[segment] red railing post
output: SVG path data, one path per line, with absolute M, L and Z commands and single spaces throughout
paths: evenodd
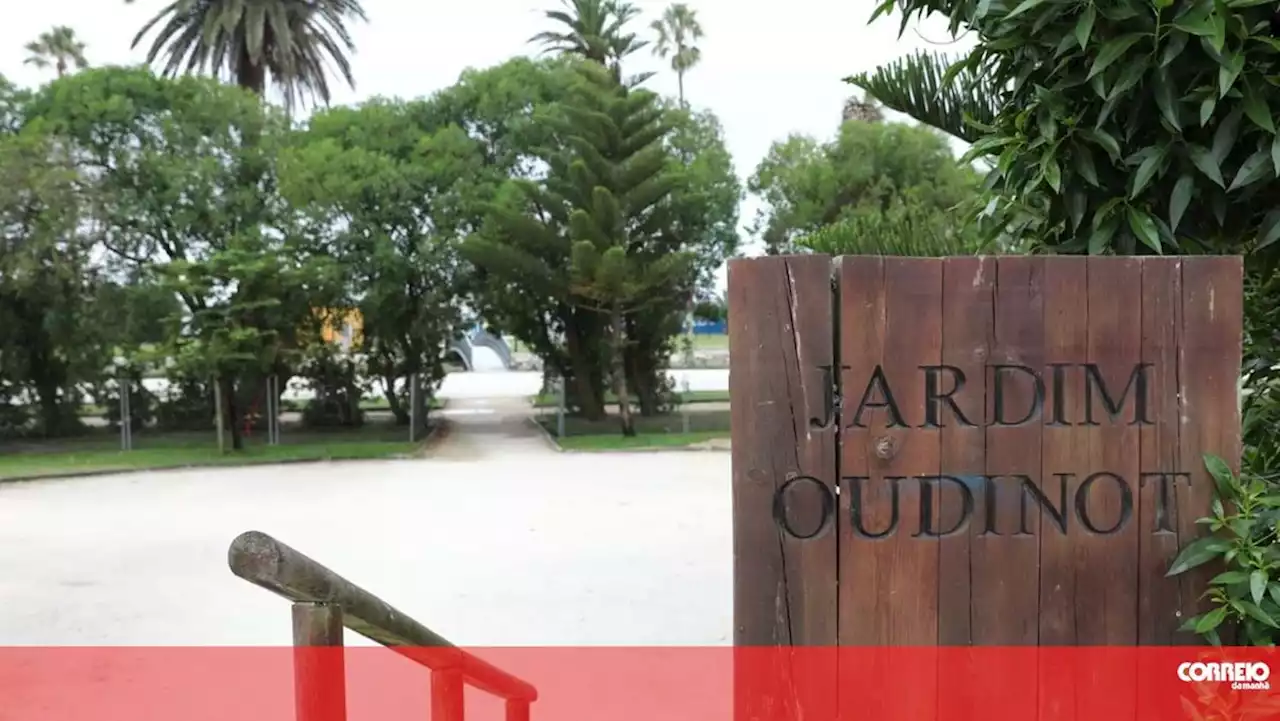
M 526 700 L 507 700 L 505 706 L 505 721 L 530 721 L 530 702 Z
M 292 605 L 296 721 L 346 721 L 345 675 L 342 609 L 338 606 L 309 602 L 296 602 Z
M 455 668 L 447 668 L 431 671 L 431 721 L 464 721 L 464 694 L 465 682 L 461 669 Z

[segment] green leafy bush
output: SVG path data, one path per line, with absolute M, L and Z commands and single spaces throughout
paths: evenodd
M 1181 551 L 1168 572 L 1171 577 L 1212 562 L 1219 562 L 1225 569 L 1211 580 L 1205 595 L 1213 604 L 1210 610 L 1187 620 L 1182 629 L 1201 634 L 1216 646 L 1221 644 L 1221 628 L 1234 625 L 1240 632 L 1240 641 L 1253 645 L 1270 646 L 1280 639 L 1280 489 L 1261 478 L 1234 474 L 1222 459 L 1208 455 L 1204 463 L 1215 481 L 1216 491 L 1211 516 L 1197 520 L 1198 524 L 1207 525 L 1214 534 L 1194 541 Z
M 984 247 L 974 228 L 958 222 L 955 216 L 935 208 L 913 203 L 899 203 L 885 210 L 873 209 L 853 213 L 799 239 L 797 244 L 815 252 L 836 255 L 878 255 L 936 257 L 975 254 Z
M 1279 249 L 1280 213 L 1274 200 L 1280 174 L 1280 145 L 1275 114 L 1280 105 L 1280 48 L 1274 0 L 882 0 L 875 15 L 899 9 L 905 25 L 912 16 L 946 15 L 953 33 L 966 32 L 976 40 L 973 51 L 952 67 L 943 85 L 979 75 L 1002 91 L 990 122 L 971 124 L 981 132 L 970 153 L 995 160 L 988 185 L 997 201 L 987 208 L 991 232 L 1028 237 L 1059 252 L 1158 253 Z

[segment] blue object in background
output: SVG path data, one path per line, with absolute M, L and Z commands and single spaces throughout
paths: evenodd
M 722 335 L 727 333 L 727 324 L 723 321 L 717 321 L 695 320 L 693 327 L 693 333 L 696 335 Z

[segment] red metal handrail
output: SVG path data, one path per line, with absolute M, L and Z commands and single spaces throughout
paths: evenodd
M 459 648 L 426 627 L 312 559 L 264 533 L 250 530 L 233 540 L 227 556 L 232 573 L 293 602 L 293 635 L 295 651 L 295 691 L 298 721 L 345 721 L 345 677 L 341 653 L 313 654 L 305 650 L 320 647 L 342 647 L 344 626 L 431 669 L 432 721 L 464 721 L 463 688 L 468 684 L 506 700 L 506 721 L 529 721 L 530 704 L 537 699 L 536 689 L 527 682 Z

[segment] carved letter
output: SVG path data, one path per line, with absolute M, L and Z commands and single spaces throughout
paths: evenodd
M 1173 533 L 1172 518 L 1170 512 L 1170 484 L 1176 489 L 1177 481 L 1183 478 L 1190 485 L 1190 474 L 1183 472 L 1150 472 L 1140 474 L 1140 487 L 1144 487 L 1148 478 L 1158 478 L 1159 484 L 1156 495 L 1154 527 L 1153 534 L 1160 534 Z
M 1020 498 L 1020 535 L 1032 535 L 1029 527 L 1028 498 L 1034 500 L 1040 508 L 1047 512 L 1054 523 L 1063 534 L 1067 534 L 1067 480 L 1072 474 L 1058 473 L 1060 484 L 1060 500 L 1056 508 L 1040 488 L 1028 476 L 1021 476 L 1023 493 Z
M 1065 390 L 1065 370 L 1074 364 L 1064 363 L 1049 364 L 1053 371 L 1052 378 L 1053 416 L 1052 421 L 1045 425 L 1052 426 L 1069 426 L 1073 424 L 1065 418 L 1066 395 Z
M 928 428 L 939 428 L 943 426 L 939 421 L 939 402 L 946 402 L 961 426 L 974 427 L 973 423 L 969 421 L 958 406 L 953 396 L 964 387 L 966 379 L 962 370 L 952 366 L 943 365 L 939 366 L 920 366 L 925 372 L 925 421 L 921 427 Z M 943 372 L 949 373 L 952 378 L 951 389 L 945 393 L 939 393 L 939 375 Z
M 773 507 L 775 521 L 781 529 L 796 540 L 806 540 L 814 538 L 825 532 L 831 525 L 834 518 L 835 500 L 830 488 L 819 480 L 810 476 L 797 476 L 787 481 L 775 492 Z M 819 491 L 820 517 L 816 528 L 808 534 L 801 534 L 792 527 L 787 509 L 785 495 L 795 484 L 813 485 Z
M 994 426 L 1014 426 L 1021 425 L 1030 421 L 1040 413 L 1043 403 L 1045 392 L 1043 380 L 1037 373 L 1027 367 L 1015 365 L 993 365 L 994 403 Z M 1030 406 L 1022 418 L 1015 421 L 1008 421 L 1005 417 L 1005 393 L 1004 383 L 1005 377 L 1003 372 L 1003 371 L 1017 371 L 1031 377 L 1034 383 L 1034 391 Z
M 862 421 L 862 414 L 865 408 L 887 408 L 889 413 L 889 420 L 888 427 L 903 427 L 907 425 L 903 420 L 886 378 L 881 367 L 877 365 L 865 389 L 854 416 L 852 423 L 846 427 L 866 428 Z M 871 400 L 873 392 L 879 388 L 884 400 L 876 403 Z
M 1131 389 L 1136 392 L 1134 419 L 1129 425 L 1150 425 L 1151 422 L 1147 416 L 1148 407 L 1147 400 L 1147 369 L 1152 367 L 1152 363 L 1141 363 L 1134 367 L 1118 401 L 1114 400 L 1109 392 L 1096 364 L 1084 364 L 1085 375 L 1085 425 L 1101 425 L 1094 420 L 1093 409 L 1094 386 L 1096 385 L 1105 408 L 1111 421 L 1116 422 L 1123 411 L 1123 407 Z
M 921 488 L 920 517 L 920 530 L 914 537 L 943 537 L 955 534 L 966 527 L 974 509 L 974 496 L 968 485 L 958 478 L 945 475 L 919 477 Z M 961 493 L 961 507 L 959 517 L 950 529 L 939 530 L 934 527 L 935 515 L 940 525 L 942 508 L 938 508 L 935 514 L 932 490 L 943 482 L 948 482 L 957 486 Z
M 1087 477 L 1077 490 L 1075 497 L 1076 516 L 1088 531 L 1100 535 L 1109 535 L 1116 532 L 1128 522 L 1131 517 L 1133 509 L 1133 500 L 1132 493 L 1126 481 L 1118 475 L 1110 472 L 1102 471 L 1093 474 Z M 1120 492 L 1121 504 L 1120 514 L 1114 525 L 1106 529 L 1099 528 L 1088 515 L 1088 495 L 1093 484 L 1102 478 L 1109 478 L 1115 482 Z
M 899 484 L 903 477 L 887 477 L 884 479 L 890 483 L 891 493 L 891 510 L 890 521 L 886 529 L 880 532 L 870 532 L 864 527 L 863 516 L 863 482 L 871 480 L 867 477 L 855 476 L 842 478 L 850 483 L 850 510 L 852 526 L 855 533 L 864 538 L 873 539 L 881 539 L 892 535 L 899 523 Z

